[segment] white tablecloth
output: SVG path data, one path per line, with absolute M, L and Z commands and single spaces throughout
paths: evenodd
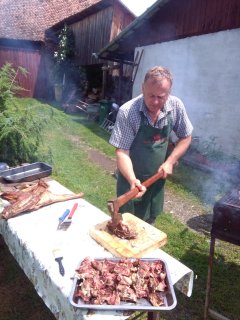
M 82 198 L 53 204 L 42 208 L 33 212 L 24 214 L 8 220 L 0 219 L 0 231 L 10 251 L 34 286 L 37 292 L 54 315 L 58 320 L 103 319 L 111 319 L 122 320 L 127 318 L 122 312 L 106 311 L 97 311 L 88 315 L 88 310 L 74 308 L 69 301 L 69 297 L 72 287 L 74 273 L 81 260 L 88 256 L 95 257 L 112 257 L 112 254 L 96 243 L 89 235 L 89 229 L 96 224 L 108 220 L 109 216 Z M 187 296 L 191 296 L 193 283 L 193 271 L 169 255 L 162 250 L 159 249 L 146 256 L 149 257 L 160 258 L 166 262 L 171 276 L 172 283 Z M 79 204 L 78 208 L 72 219 L 72 223 L 67 230 L 57 230 L 59 216 L 67 209 L 71 209 L 75 201 Z M 65 270 L 65 275 L 61 276 L 56 262 L 53 255 L 54 249 L 60 249 L 63 257 L 63 263 Z M 56 194 L 72 193 L 56 181 L 53 180 L 48 182 L 51 191 Z

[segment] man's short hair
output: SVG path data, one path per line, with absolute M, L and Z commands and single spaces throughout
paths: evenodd
M 167 79 L 171 84 L 172 86 L 173 78 L 171 72 L 167 68 L 160 66 L 156 66 L 148 70 L 145 76 L 144 81 L 145 82 L 150 78 L 156 79 L 161 81 L 162 80 Z

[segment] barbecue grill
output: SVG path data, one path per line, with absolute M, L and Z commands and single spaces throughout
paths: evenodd
M 227 319 L 209 308 L 210 293 L 211 285 L 212 274 L 213 260 L 215 245 L 215 240 L 217 239 L 231 243 L 236 245 L 240 245 L 240 187 L 228 193 L 215 203 L 213 210 L 213 219 L 211 233 L 210 251 L 209 255 L 207 284 L 205 305 L 204 316 L 204 320 L 208 319 L 208 315 L 212 316 L 214 319 L 218 319 L 227 320 Z

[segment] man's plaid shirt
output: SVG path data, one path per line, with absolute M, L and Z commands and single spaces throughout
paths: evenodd
M 171 117 L 172 121 L 172 129 L 173 131 L 179 139 L 187 137 L 192 134 L 193 127 L 187 115 L 183 102 L 179 98 L 170 95 L 164 106 L 162 111 L 159 116 L 158 120 L 155 125 L 152 122 L 150 117 L 148 113 L 144 101 L 142 94 L 137 97 L 127 102 L 123 105 L 119 109 L 117 117 L 109 142 L 114 146 L 121 149 L 129 150 L 134 139 L 139 129 L 141 121 L 141 112 L 144 116 L 144 121 L 149 125 L 158 128 L 162 128 L 168 124 L 168 120 L 167 115 L 169 113 Z

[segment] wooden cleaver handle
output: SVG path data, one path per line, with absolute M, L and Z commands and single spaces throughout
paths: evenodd
M 135 188 L 118 197 L 116 200 L 118 204 L 119 207 L 123 206 L 125 204 L 129 201 L 131 200 L 138 194 L 139 190 L 136 186 Z M 147 188 L 150 186 L 162 177 L 162 172 L 159 172 L 157 173 L 143 182 L 142 185 L 146 187 Z

